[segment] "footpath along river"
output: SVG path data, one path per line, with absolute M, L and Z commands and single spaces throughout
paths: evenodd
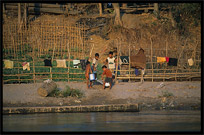
M 8 132 L 17 131 L 15 132 L 24 131 L 57 131 L 57 132 L 61 131 L 65 132 L 74 131 L 129 131 L 143 132 L 154 131 L 152 132 L 160 131 L 181 132 L 179 131 L 192 132 L 199 132 L 201 129 L 201 115 L 200 111 L 195 111 L 185 110 L 179 111 L 175 110 L 169 111 L 165 110 L 163 111 L 152 111 L 130 112 L 101 112 L 79 113 L 57 113 L 25 114 L 21 114 L 3 115 L 3 131 Z

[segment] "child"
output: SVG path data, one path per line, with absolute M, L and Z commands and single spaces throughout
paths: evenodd
M 97 68 L 99 56 L 98 52 L 97 54 L 96 52 L 95 57 L 93 60 L 92 65 L 92 70 L 95 76 L 95 79 L 97 79 Z
M 103 83 L 103 87 L 105 90 L 105 84 L 106 82 L 110 83 L 109 89 L 111 89 L 112 85 L 112 74 L 109 68 L 108 70 L 107 68 L 104 64 L 104 66 L 102 66 L 102 70 L 104 71 L 102 75 L 102 79 L 103 81 L 103 76 L 106 75 L 105 81 Z
M 91 73 L 92 75 L 91 65 L 90 67 L 90 63 L 91 62 L 87 61 L 86 64 L 85 76 L 87 81 L 87 88 L 89 88 L 89 74 Z M 92 81 L 90 81 L 90 88 L 92 88 Z
M 113 56 L 113 52 L 109 52 L 109 56 L 106 60 L 106 65 L 108 65 L 108 69 L 112 70 L 111 71 L 112 73 L 115 69 L 115 64 L 116 60 Z

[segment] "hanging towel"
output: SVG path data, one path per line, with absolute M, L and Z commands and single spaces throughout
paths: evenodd
M 169 58 L 169 62 L 168 65 L 171 66 L 177 66 L 177 61 L 179 61 L 175 58 Z
M 193 61 L 192 57 L 191 59 L 188 59 L 188 62 L 189 66 L 193 66 L 194 61 Z
M 132 68 L 145 68 L 146 66 L 146 57 L 144 53 L 144 50 L 141 48 L 137 54 L 132 56 L 130 56 L 130 63 Z
M 51 60 L 47 59 L 45 59 L 44 62 L 45 66 L 49 66 L 52 67 L 52 65 Z
M 157 57 L 157 63 L 161 63 L 166 62 L 166 58 L 164 57 Z
M 80 60 L 80 62 L 82 70 L 85 70 L 86 69 L 86 65 L 85 60 Z
M 120 56 L 120 58 L 122 62 L 122 64 L 128 64 L 129 62 L 129 56 Z
M 57 61 L 56 59 L 57 65 L 57 67 L 61 67 L 66 68 L 67 67 L 66 64 L 66 60 L 64 59 L 60 60 L 59 58 Z
M 73 60 L 73 64 L 74 68 L 78 68 L 78 64 L 80 64 L 80 60 Z
M 139 73 L 138 69 L 136 67 L 135 69 L 135 75 L 137 76 Z
M 166 59 L 167 64 L 169 61 L 169 57 L 165 57 Z
M 13 67 L 13 61 L 8 60 L 4 60 L 5 68 L 10 69 L 14 68 Z
M 23 64 L 23 70 L 26 70 L 26 68 L 29 72 L 30 70 L 30 63 L 28 62 L 23 62 L 22 66 Z

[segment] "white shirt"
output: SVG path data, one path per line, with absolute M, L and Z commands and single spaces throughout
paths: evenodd
M 107 58 L 108 62 L 108 68 L 111 69 L 115 69 L 115 58 L 114 57 L 112 58 L 109 57 Z
M 92 64 L 95 64 L 94 67 L 97 68 L 98 62 L 99 61 L 94 58 Z

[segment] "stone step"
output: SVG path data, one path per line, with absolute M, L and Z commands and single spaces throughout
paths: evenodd
M 138 104 L 113 104 L 109 105 L 91 105 L 73 106 L 61 106 L 43 107 L 3 107 L 3 114 L 21 114 L 38 113 L 57 113 L 61 112 L 64 113 L 81 112 L 139 112 L 139 108 Z

